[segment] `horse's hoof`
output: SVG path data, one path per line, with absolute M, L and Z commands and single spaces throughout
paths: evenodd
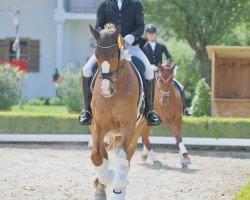
M 183 158 L 181 162 L 182 165 L 186 165 L 187 166 L 191 164 L 191 160 L 188 158 Z
M 141 157 L 142 161 L 146 161 L 148 157 L 148 155 L 142 155 Z
M 95 193 L 95 200 L 107 200 L 106 193 L 105 192 L 103 193 L 99 193 L 99 191 Z
M 181 163 L 182 165 L 186 165 L 187 166 L 191 164 L 191 162 L 190 158 L 189 158 L 187 153 L 186 153 L 182 155 L 181 156 Z
M 187 165 L 182 165 L 182 172 L 187 172 L 189 168 Z
M 125 200 L 126 194 L 126 190 L 122 189 L 121 191 L 117 192 L 116 192 L 113 190 L 110 200 Z
M 97 177 L 96 176 L 93 180 L 93 187 L 96 189 L 95 194 L 95 200 L 104 200 L 108 199 L 106 197 L 106 193 L 105 191 L 106 187 L 100 183 Z
M 156 160 L 155 162 L 154 160 L 154 165 L 158 166 L 162 166 L 162 162 L 158 160 Z

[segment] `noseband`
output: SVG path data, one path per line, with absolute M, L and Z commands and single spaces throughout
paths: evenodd
M 120 73 L 119 73 L 120 57 L 120 50 L 118 47 L 118 62 L 117 66 L 116 71 L 107 73 L 101 73 L 101 77 L 102 79 L 106 79 L 113 83 L 119 78 Z M 94 46 L 102 49 L 108 49 L 119 45 L 115 44 L 117 43 L 107 46 L 102 46 L 97 44 Z

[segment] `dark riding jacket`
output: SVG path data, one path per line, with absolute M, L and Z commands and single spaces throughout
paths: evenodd
M 144 32 L 144 12 L 142 4 L 140 0 L 123 0 L 123 1 L 121 9 L 120 11 L 117 4 L 117 0 L 104 0 L 106 1 L 102 1 L 97 10 L 96 30 L 97 29 L 103 29 L 106 23 L 112 23 L 116 25 L 116 26 L 121 25 L 121 33 L 122 37 L 124 37 L 129 34 L 133 35 L 135 38 L 135 42 L 132 44 L 134 45 L 138 44 Z
M 161 44 L 157 42 L 156 43 L 155 49 L 154 52 L 149 42 L 146 42 L 144 46 L 143 45 L 142 50 L 147 57 L 148 59 L 152 65 L 158 66 L 159 62 L 162 63 L 162 58 L 164 53 L 166 57 L 170 62 L 172 62 L 172 58 L 167 48 L 164 44 Z

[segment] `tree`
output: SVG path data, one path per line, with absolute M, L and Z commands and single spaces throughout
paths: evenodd
M 195 95 L 192 102 L 191 110 L 194 116 L 198 117 L 206 115 L 206 116 L 210 116 L 211 112 L 211 95 L 209 86 L 207 84 L 204 79 L 201 79 L 198 83 L 196 88 L 195 91 Z
M 206 50 L 206 45 L 215 45 L 224 44 L 228 41 L 227 37 L 232 33 L 237 24 L 246 19 L 246 15 L 247 3 L 249 6 L 249 0 L 166 0 L 142 0 L 145 8 L 145 13 L 147 21 L 157 24 L 164 33 L 171 34 L 171 33 L 175 35 L 177 39 L 185 39 L 195 52 L 192 64 L 187 72 L 186 76 L 189 77 L 190 73 L 192 73 L 192 67 L 196 67 L 196 62 L 199 61 L 201 66 L 200 68 L 201 76 L 205 79 L 207 83 L 210 83 L 210 62 Z

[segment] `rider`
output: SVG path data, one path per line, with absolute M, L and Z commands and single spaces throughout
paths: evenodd
M 140 49 L 138 44 L 144 32 L 144 10 L 141 1 L 137 0 L 106 0 L 101 2 L 97 10 L 96 30 L 101 31 L 107 23 L 112 23 L 116 25 L 116 26 L 121 25 L 121 34 L 123 38 L 125 43 L 128 47 L 129 53 L 133 56 L 138 57 L 144 63 L 145 67 L 146 89 L 145 101 L 146 105 L 145 110 L 145 116 L 147 120 L 148 125 L 160 125 L 160 119 L 157 113 L 153 110 L 154 96 L 154 69 L 151 65 L 144 53 Z M 79 125 L 87 125 L 91 124 L 92 115 L 90 101 L 91 103 L 92 94 L 90 90 L 90 85 L 93 74 L 92 69 L 96 62 L 97 62 L 94 54 L 88 61 L 83 68 L 83 79 L 82 83 L 84 98 L 85 107 L 80 114 L 79 119 Z
M 156 26 L 152 24 L 148 24 L 145 29 L 146 34 L 147 38 L 147 41 L 142 48 L 142 50 L 145 54 L 149 60 L 152 65 L 157 66 L 158 66 L 158 63 L 162 63 L 162 59 L 164 53 L 168 61 L 168 63 L 171 63 L 172 62 L 172 58 L 167 48 L 164 44 L 161 44 L 156 41 L 157 32 L 157 28 Z M 187 107 L 186 106 L 185 99 L 184 86 L 174 79 L 175 84 L 179 90 L 180 92 L 183 103 L 183 114 L 187 116 L 190 116 L 191 114 Z

